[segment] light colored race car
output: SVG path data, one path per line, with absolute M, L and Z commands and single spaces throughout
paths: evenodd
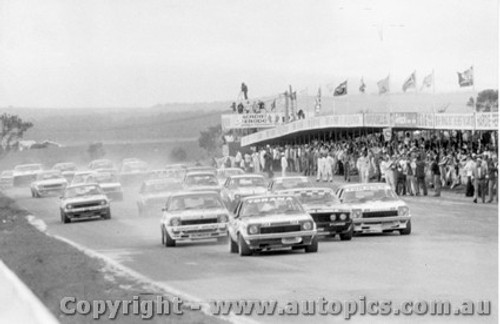
M 72 220 L 77 219 L 84 219 L 98 217 L 105 219 L 111 219 L 110 201 L 99 186 L 96 184 L 81 184 L 67 187 L 60 201 L 60 207 L 61 223 L 68 223 Z
M 13 174 L 13 186 L 29 186 L 34 179 L 35 179 L 37 174 L 43 170 L 42 164 L 24 164 L 22 165 L 18 165 L 14 167 Z
M 161 210 L 165 205 L 168 198 L 173 192 L 182 190 L 182 183 L 175 179 L 169 178 L 160 179 L 148 180 L 143 183 L 139 191 L 139 197 L 137 203 L 139 215 L 149 214 L 155 211 L 161 212 Z
M 103 191 L 111 200 L 118 201 L 123 201 L 123 192 L 122 187 L 117 175 L 111 172 L 103 171 L 98 171 L 100 172 L 95 172 L 88 175 L 85 179 L 85 183 L 89 184 L 93 183 L 97 184 L 101 187 Z
M 11 188 L 13 185 L 13 170 L 4 170 L 0 175 L 0 188 L 4 189 L 9 188 Z
M 180 192 L 172 194 L 168 199 L 165 207 L 163 211 L 161 222 L 162 244 L 168 247 L 174 247 L 177 241 L 182 240 L 196 240 L 214 238 L 223 243 L 227 242 L 227 227 L 229 214 L 217 192 L 209 191 L 201 191 L 199 192 Z
M 67 162 L 63 163 L 59 163 L 55 164 L 52 168 L 53 170 L 57 170 L 61 172 L 63 177 L 70 183 L 72 180 L 77 170 L 77 167 L 75 163 L 70 162 Z
M 239 168 L 224 168 L 222 169 L 218 169 L 217 172 L 217 177 L 220 184 L 223 185 L 226 181 L 228 177 L 235 175 L 241 175 L 246 173 L 241 169 Z
M 96 159 L 98 160 L 94 160 L 89 163 L 88 167 L 90 170 L 103 169 L 113 169 L 115 168 L 114 164 L 111 160 L 107 159 Z
M 234 214 L 230 219 L 229 225 L 230 249 L 230 253 L 238 253 L 242 256 L 246 256 L 255 252 L 286 248 L 297 249 L 305 249 L 306 253 L 317 252 L 318 248 L 317 232 L 315 223 L 312 218 L 303 208 L 294 196 L 272 195 L 256 196 L 244 198 L 239 202 Z
M 396 193 L 387 184 L 377 183 L 365 183 L 361 184 L 349 184 L 341 186 L 337 189 L 336 194 L 341 202 L 351 207 L 353 216 L 354 232 L 361 233 L 387 232 L 398 231 L 403 235 L 409 235 L 411 232 L 411 219 L 410 210 L 406 203 L 398 197 Z
M 290 176 L 288 177 L 279 177 L 273 178 L 268 187 L 269 192 L 274 192 L 284 190 L 300 188 L 311 188 L 315 186 L 313 182 L 309 178 L 305 176 Z
M 351 210 L 350 206 L 341 203 L 331 188 L 315 187 L 311 188 L 294 189 L 279 191 L 276 193 L 288 195 L 293 195 L 297 198 L 304 208 L 312 217 L 317 225 L 318 236 L 327 236 L 334 237 L 338 234 L 341 240 L 351 240 L 354 228 L 351 216 Z
M 31 189 L 31 193 L 32 197 L 37 198 L 50 195 L 55 194 L 59 195 L 63 193 L 65 189 L 68 184 L 67 180 L 63 177 L 60 171 L 56 170 L 50 170 L 48 171 L 43 171 L 38 173 L 35 180 L 30 185 Z
M 145 161 L 135 160 L 134 161 L 124 162 L 120 170 L 120 180 L 122 184 L 134 184 L 140 183 L 145 180 L 148 174 L 149 165 Z
M 262 195 L 267 193 L 267 187 L 265 178 L 261 175 L 253 174 L 245 174 L 241 175 L 234 175 L 227 178 L 224 184 L 221 192 L 221 196 L 226 205 L 230 211 L 233 211 L 240 199 L 250 196 L 258 195 Z
M 85 171 L 79 171 L 75 172 L 75 173 L 70 184 L 70 185 L 74 186 L 72 185 L 82 184 L 86 182 L 86 178 L 91 174 L 95 173 L 96 172 L 91 170 L 87 170 Z
M 204 191 L 208 190 L 213 191 L 220 193 L 221 187 L 214 173 L 207 171 L 199 171 L 195 172 L 188 172 L 185 176 L 183 182 L 183 186 L 184 190 L 195 191 Z

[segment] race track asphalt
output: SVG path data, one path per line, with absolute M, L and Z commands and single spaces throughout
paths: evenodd
M 379 316 L 356 316 L 350 321 L 356 323 L 395 323 L 408 322 L 433 323 L 437 322 L 460 323 L 476 322 L 493 323 L 498 321 L 498 260 L 498 204 L 474 204 L 467 198 L 459 196 L 435 197 L 409 197 L 404 199 L 411 208 L 413 231 L 408 237 L 397 234 L 367 235 L 354 237 L 352 241 L 321 240 L 317 254 L 306 254 L 302 251 L 280 251 L 243 258 L 229 252 L 228 246 L 213 242 L 183 243 L 174 248 L 165 248 L 161 243 L 159 219 L 161 214 L 139 217 L 136 206 L 136 188 L 126 188 L 124 202 L 112 202 L 112 219 L 108 221 L 98 220 L 61 224 L 59 213 L 59 199 L 55 197 L 32 199 L 28 188 L 16 188 L 5 191 L 21 205 L 47 224 L 49 233 L 58 235 L 92 250 L 99 252 L 157 282 L 204 301 L 215 299 L 259 299 L 285 301 L 317 300 L 320 296 L 328 300 L 349 300 L 365 296 L 369 300 L 391 300 L 397 304 L 405 300 L 449 300 L 457 303 L 463 300 L 491 300 L 493 316 L 483 317 Z M 277 316 L 272 317 L 254 316 L 253 320 L 266 323 L 301 323 L 305 320 L 322 323 L 343 322 L 342 316 Z

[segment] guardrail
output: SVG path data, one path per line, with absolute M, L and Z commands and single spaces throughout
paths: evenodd
M 280 125 L 273 128 L 264 130 L 242 137 L 241 142 L 242 147 L 300 132 L 312 130 L 334 128 L 357 128 L 361 127 L 380 128 L 385 128 L 390 127 L 404 129 L 430 129 L 443 130 L 447 129 L 466 130 L 498 130 L 498 113 L 465 113 L 457 114 L 435 113 L 421 113 L 407 112 L 397 113 L 374 113 L 319 116 L 292 122 L 284 125 Z
M 56 319 L 25 284 L 0 260 L 0 285 L 1 289 L 0 298 L 0 323 L 21 323 L 44 324 L 55 324 L 59 323 Z

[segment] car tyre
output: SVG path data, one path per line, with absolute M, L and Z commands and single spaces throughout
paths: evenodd
M 234 241 L 230 235 L 229 236 L 229 241 L 230 249 L 230 253 L 237 253 L 239 252 L 238 243 Z
M 241 235 L 239 235 L 238 238 L 238 251 L 240 256 L 247 256 L 251 255 L 251 250 L 246 243 Z
M 305 252 L 308 253 L 316 253 L 318 250 L 318 240 L 316 236 L 314 236 L 311 242 L 311 244 L 305 247 Z
M 400 234 L 403 235 L 407 235 L 411 234 L 411 220 L 408 220 L 407 225 L 406 223 L 406 228 L 401 230 L 400 229 Z
M 175 247 L 176 245 L 176 241 L 170 237 L 169 233 L 164 228 L 165 238 L 165 246 L 168 247 Z
M 111 219 L 111 213 L 109 209 L 108 209 L 102 217 L 103 219 L 107 220 Z
M 70 220 L 63 211 L 60 212 L 61 216 L 61 222 L 64 224 L 66 224 L 70 222 Z
M 161 232 L 161 243 L 162 245 L 166 245 L 166 243 L 165 230 L 163 226 L 162 225 Z
M 340 234 L 340 239 L 343 241 L 347 241 L 351 240 L 353 235 L 353 231 L 351 227 L 351 230 L 348 232 L 344 234 Z

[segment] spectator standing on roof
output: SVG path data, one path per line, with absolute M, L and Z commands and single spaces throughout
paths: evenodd
M 241 86 L 241 91 L 243 94 L 245 100 L 248 100 L 248 88 L 246 84 L 244 83 L 242 83 Z

